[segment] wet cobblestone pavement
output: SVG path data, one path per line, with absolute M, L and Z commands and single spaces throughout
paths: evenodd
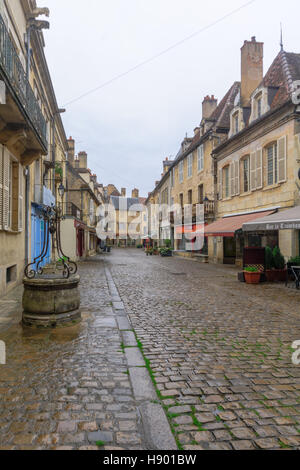
M 300 449 L 300 366 L 292 365 L 292 342 L 300 339 L 299 292 L 276 285 L 247 286 L 236 281 L 236 270 L 229 267 L 205 265 L 178 258 L 146 257 L 143 251 L 120 249 L 80 264 L 83 321 L 79 326 L 49 332 L 21 329 L 20 288 L 0 301 L 0 339 L 7 343 L 7 366 L 0 366 L 0 449 L 148 449 L 136 399 L 128 374 L 131 350 L 120 348 L 125 337 L 116 326 L 123 322 L 126 330 L 125 306 L 156 384 L 159 402 L 163 404 L 180 449 Z M 105 444 L 102 448 L 95 445 L 100 441 Z M 132 338 L 129 333 L 127 340 L 129 346 Z
M 144 355 L 148 360 L 154 376 L 159 396 L 165 407 L 179 446 L 186 449 L 300 449 L 300 367 L 292 364 L 292 343 L 300 338 L 300 292 L 273 284 L 251 286 L 237 282 L 237 271 L 231 267 L 205 265 L 188 260 L 173 258 L 147 257 L 137 250 L 116 250 L 108 260 L 111 272 L 139 340 L 143 344 Z
M 20 302 L 20 287 L 0 302 L 0 339 L 5 341 L 7 350 L 7 366 L 0 366 L 0 449 L 81 449 L 85 450 L 94 449 L 144 449 L 143 433 L 128 374 L 127 362 L 121 347 L 122 338 L 117 326 L 117 314 L 113 308 L 113 303 L 120 300 L 105 272 L 103 260 L 98 258 L 80 264 L 82 311 L 83 320 L 81 325 L 70 328 L 47 331 L 24 329 L 19 324 L 21 319 Z M 123 312 L 119 309 L 118 316 Z

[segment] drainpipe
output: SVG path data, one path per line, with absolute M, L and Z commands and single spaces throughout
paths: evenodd
M 30 224 L 29 215 L 30 211 L 29 210 L 29 203 L 30 193 L 29 195 L 30 187 L 30 176 L 29 167 L 27 166 L 25 170 L 25 264 L 26 266 L 29 262 L 29 222 Z
M 26 166 L 25 169 L 25 265 L 29 264 L 29 226 L 30 222 L 29 218 L 30 210 L 29 206 L 30 196 L 30 175 L 29 166 Z M 27 29 L 27 54 L 26 73 L 26 77 L 29 84 L 31 53 L 30 41 L 31 43 L 31 25 Z

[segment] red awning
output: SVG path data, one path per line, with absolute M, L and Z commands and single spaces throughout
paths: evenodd
M 215 222 L 208 226 L 205 231 L 205 236 L 224 237 L 235 237 L 235 232 L 241 229 L 245 223 L 253 221 L 257 219 L 265 217 L 274 213 L 276 211 L 272 210 L 271 211 L 267 211 L 256 213 L 246 214 L 238 216 L 226 217 Z
M 197 234 L 198 233 L 203 232 L 203 225 L 188 225 L 184 226 L 185 225 L 176 227 L 176 232 L 177 234 L 190 233 L 195 233 L 195 237 Z M 206 223 L 205 226 L 207 225 Z

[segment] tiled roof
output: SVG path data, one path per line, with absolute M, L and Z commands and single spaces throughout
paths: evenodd
M 216 121 L 216 127 L 223 128 L 230 128 L 230 114 L 234 106 L 235 100 L 240 91 L 240 82 L 235 82 L 226 94 L 217 107 L 213 113 L 210 118 L 211 119 Z
M 292 82 L 300 79 L 300 54 L 292 53 L 288 53 L 284 51 L 280 51 L 270 67 L 262 82 L 262 86 L 269 87 L 277 87 L 278 90 L 273 99 L 271 105 L 271 109 L 273 109 L 284 104 L 290 100 L 290 95 L 292 91 Z
M 126 206 L 128 211 L 133 205 L 141 205 L 139 198 L 131 198 L 121 197 L 111 196 L 110 199 L 111 202 L 114 206 L 116 210 L 120 210 L 120 207 L 123 211 Z M 142 208 L 141 206 L 141 210 L 142 212 Z

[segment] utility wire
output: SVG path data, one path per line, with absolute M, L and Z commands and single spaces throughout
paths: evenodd
M 95 88 L 92 89 L 65 104 L 64 106 L 68 106 L 92 94 L 101 89 L 122 78 L 149 63 L 166 54 L 177 47 L 190 40 L 201 33 L 209 29 L 228 18 L 249 6 L 257 0 L 251 0 L 220 18 L 195 32 L 181 40 L 170 46 L 159 53 L 139 63 L 135 66 L 105 82 Z

